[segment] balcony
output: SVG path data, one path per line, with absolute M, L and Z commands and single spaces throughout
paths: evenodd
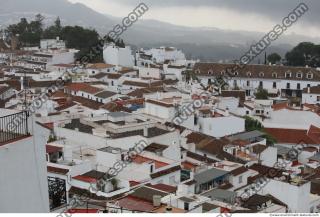
M 28 119 L 29 115 L 28 112 L 23 111 L 23 112 L 16 113 L 7 115 L 0 117 L 0 146 L 20 139 L 30 135 L 30 133 L 28 127 Z

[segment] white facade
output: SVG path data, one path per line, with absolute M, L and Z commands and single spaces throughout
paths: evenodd
M 132 54 L 132 50 L 131 50 L 130 46 L 126 46 L 125 48 L 121 48 L 114 45 L 106 45 L 104 48 L 103 52 L 103 56 L 104 60 L 106 63 L 118 66 L 131 67 L 135 66 L 134 65 L 134 58 Z
M 65 49 L 66 47 L 65 43 L 64 41 L 59 39 L 59 37 L 55 38 L 57 39 L 42 39 L 40 42 L 40 48 L 45 50 L 50 49 L 54 49 L 52 48 L 59 49 Z
M 166 60 L 173 61 L 180 61 L 185 62 L 186 60 L 186 58 L 183 52 L 173 47 L 162 47 L 158 48 L 153 48 L 144 52 L 148 55 L 152 55 L 152 60 L 157 63 L 162 63 L 166 61 Z
M 150 66 L 148 67 L 139 67 L 139 77 L 144 78 L 150 78 L 157 79 L 161 79 L 162 73 L 163 75 L 163 70 L 159 68 L 155 67 L 150 67 Z
M 37 124 L 30 124 L 32 136 L 9 143 L 0 146 L 0 169 L 1 173 L 0 180 L 0 211 L 3 212 L 19 213 L 23 212 L 32 213 L 45 213 L 49 212 L 49 198 L 48 191 L 47 176 L 45 144 L 49 135 L 48 131 Z M 5 113 L 1 113 L 2 116 Z
M 244 119 L 233 116 L 229 116 L 225 117 L 215 117 L 203 118 L 199 117 L 199 132 L 203 133 L 207 135 L 219 138 L 225 136 L 234 134 L 245 131 L 245 121 Z

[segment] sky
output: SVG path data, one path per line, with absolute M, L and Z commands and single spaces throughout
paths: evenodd
M 126 17 L 139 3 L 143 2 L 149 7 L 149 11 L 143 15 L 143 19 L 151 19 L 166 22 L 177 25 L 193 27 L 213 27 L 222 29 L 267 32 L 271 30 L 276 24 L 281 23 L 282 19 L 288 15 L 299 3 L 304 2 L 309 8 L 308 12 L 296 23 L 288 31 L 289 34 L 298 34 L 312 36 L 310 37 L 320 36 L 320 0 L 229 0 L 143 0 L 145 1 L 137 0 L 68 0 L 73 3 L 82 3 L 91 8 L 101 13 L 119 17 Z

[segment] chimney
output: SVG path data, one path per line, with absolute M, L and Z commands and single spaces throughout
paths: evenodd
M 310 87 L 307 88 L 307 93 L 310 94 Z
M 227 117 L 228 115 L 229 117 L 229 108 L 227 106 L 226 111 L 225 113 Z
M 143 135 L 144 137 L 148 137 L 148 128 L 145 126 L 143 130 Z
M 159 195 L 153 195 L 153 206 L 155 207 L 159 207 L 161 204 L 161 196 Z

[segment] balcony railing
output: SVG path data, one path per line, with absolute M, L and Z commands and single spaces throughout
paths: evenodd
M 11 141 L 17 140 L 18 139 L 30 135 L 28 127 L 28 119 L 29 115 L 28 112 L 24 111 L 22 112 L 16 113 L 0 117 L 0 145 L 2 145 Z

